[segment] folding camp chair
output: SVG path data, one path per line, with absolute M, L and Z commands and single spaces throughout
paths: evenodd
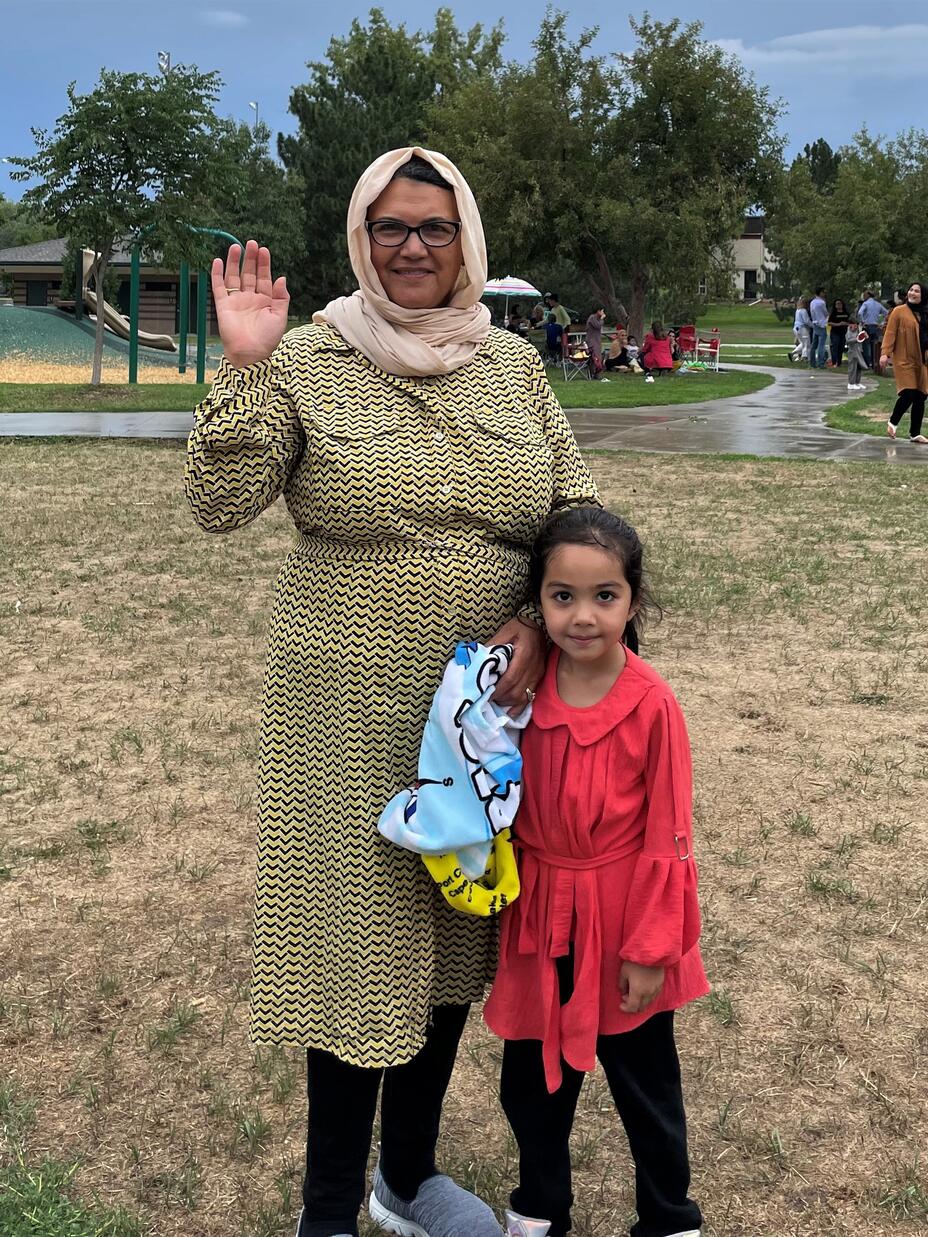
M 677 344 L 683 361 L 695 361 L 697 351 L 697 332 L 694 324 L 680 326 L 677 336 Z
M 586 343 L 585 333 L 572 333 L 568 331 L 562 359 L 562 367 L 565 380 L 569 381 L 580 375 L 591 380 L 591 358 Z
M 705 368 L 718 371 L 720 355 L 720 338 L 718 328 L 716 328 L 706 337 L 699 337 L 697 341 L 696 354 L 696 360 L 703 363 Z

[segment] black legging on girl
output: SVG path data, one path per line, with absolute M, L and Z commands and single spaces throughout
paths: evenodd
M 921 434 L 926 398 L 926 394 L 915 388 L 908 388 L 900 391 L 889 421 L 895 426 L 898 426 L 905 412 L 911 407 L 910 426 L 910 437 L 914 438 Z

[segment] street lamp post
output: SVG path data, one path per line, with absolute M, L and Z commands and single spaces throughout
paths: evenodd
M 259 106 L 257 101 L 249 101 L 248 106 L 253 109 L 255 114 L 254 121 L 254 132 L 257 132 L 259 116 Z

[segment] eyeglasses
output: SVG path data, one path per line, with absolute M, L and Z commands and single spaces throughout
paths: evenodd
M 416 227 L 410 226 L 395 220 L 366 221 L 365 228 L 374 241 L 379 245 L 386 247 L 399 247 L 405 244 L 410 234 L 415 233 L 421 242 L 428 247 L 435 248 L 449 246 L 455 240 L 462 226 L 460 222 L 436 220 L 426 222 Z

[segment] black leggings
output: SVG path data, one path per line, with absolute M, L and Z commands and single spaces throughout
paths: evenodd
M 673 1012 L 659 1012 L 631 1032 L 599 1037 L 596 1048 L 635 1162 L 637 1221 L 631 1237 L 660 1237 L 701 1227 L 699 1206 L 688 1197 L 690 1175 L 679 1063 L 673 1036 Z M 571 1229 L 570 1212 L 573 1200 L 569 1140 L 584 1074 L 562 1061 L 563 1084 L 553 1095 L 547 1091 L 540 1040 L 505 1042 L 501 1082 L 501 1101 L 520 1150 L 520 1184 L 511 1196 L 511 1208 L 522 1215 L 551 1221 L 550 1237 L 562 1237 Z
M 905 412 L 911 407 L 910 426 L 910 437 L 914 438 L 921 433 L 923 419 L 926 400 L 926 395 L 917 389 L 909 388 L 899 392 L 898 397 L 890 418 L 892 425 L 898 426 Z
M 382 1080 L 380 1169 L 391 1190 L 405 1200 L 413 1200 L 422 1182 L 436 1173 L 435 1154 L 443 1102 L 469 1009 L 468 1005 L 435 1006 L 424 1046 L 409 1063 L 384 1069 L 367 1069 L 347 1064 L 328 1052 L 310 1048 L 307 1053 L 307 1081 L 309 1108 L 306 1167 L 303 1191 L 304 1217 L 299 1237 L 330 1237 L 334 1234 L 357 1234 L 357 1218 L 365 1193 L 367 1167 L 378 1095 Z

